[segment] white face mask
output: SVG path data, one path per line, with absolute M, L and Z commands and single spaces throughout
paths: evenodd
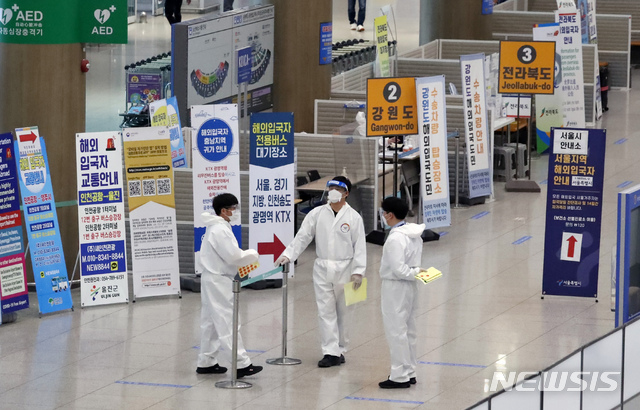
M 383 225 L 383 228 L 388 229 L 392 228 L 391 227 L 388 223 L 384 213 L 381 213 L 381 221 Z
M 335 189 L 333 189 L 328 192 L 328 199 L 329 203 L 335 203 L 339 202 L 342 198 L 342 193 Z
M 240 210 L 238 209 L 234 210 L 233 209 L 231 216 L 229 216 L 229 223 L 231 224 L 235 224 L 237 221 L 239 224 L 240 220 Z

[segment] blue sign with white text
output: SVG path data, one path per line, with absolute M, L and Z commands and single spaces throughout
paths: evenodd
M 554 295 L 588 297 L 597 297 L 603 191 L 604 165 L 606 141 L 606 130 L 588 129 L 552 128 L 549 163 L 543 278 L 542 295 Z
M 237 65 L 238 69 L 237 84 L 249 83 L 251 79 L 252 58 L 251 47 L 246 47 L 239 50 L 237 55 L 238 61 Z
M 492 0 L 482 0 L 482 14 L 485 15 L 492 14 L 493 12 L 494 1 Z
M 273 169 L 288 164 L 293 163 L 294 159 L 293 132 L 293 113 L 257 113 L 251 115 L 250 159 L 250 164 L 262 167 Z
M 332 64 L 332 22 L 325 23 L 320 23 L 320 48 L 319 65 Z
M 17 168 L 20 175 L 20 188 L 24 210 L 24 216 L 31 257 L 40 313 L 44 314 L 72 308 L 73 306 L 64 254 L 61 240 L 44 139 L 40 138 L 37 133 L 37 129 L 24 129 L 16 129 L 17 140 L 14 146 L 17 163 Z

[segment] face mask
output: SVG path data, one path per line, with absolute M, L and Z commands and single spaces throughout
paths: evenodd
M 388 229 L 392 228 L 391 227 L 388 223 L 386 217 L 385 219 L 385 214 L 382 214 L 381 217 L 381 221 L 383 225 L 383 228 Z
M 337 190 L 333 189 L 328 192 L 328 199 L 329 203 L 335 203 L 339 202 L 342 198 L 342 193 L 341 193 Z
M 240 221 L 240 210 L 233 210 L 231 215 L 229 218 L 229 223 L 231 224 L 235 224 L 235 223 Z

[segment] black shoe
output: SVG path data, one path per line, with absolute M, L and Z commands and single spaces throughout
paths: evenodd
M 263 370 L 263 366 L 255 366 L 251 364 L 245 368 L 237 369 L 237 378 L 241 378 L 247 376 L 251 376 L 256 374 Z
M 228 368 L 220 366 L 217 363 L 216 365 L 208 367 L 197 367 L 196 372 L 196 373 L 201 374 L 221 374 L 226 372 Z
M 409 382 L 412 386 L 413 385 L 417 383 L 417 381 L 415 377 L 411 377 L 413 378 L 410 378 Z
M 392 381 L 389 379 L 379 383 L 379 387 L 385 389 L 404 388 L 408 388 L 410 387 L 410 383 L 409 381 L 405 382 L 396 382 Z
M 340 357 L 336 356 L 328 355 L 324 355 L 323 359 L 322 359 L 318 362 L 318 366 L 322 368 L 325 368 L 335 366 L 339 366 L 341 362 L 341 361 Z
M 346 362 L 344 355 L 341 355 L 340 358 L 340 363 L 343 364 Z

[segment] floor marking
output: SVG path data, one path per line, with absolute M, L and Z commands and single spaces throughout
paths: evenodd
M 450 363 L 444 362 L 433 362 L 419 361 L 418 363 L 422 364 L 433 365 L 452 366 L 457 367 L 461 367 L 480 368 L 484 368 L 488 367 L 483 365 L 467 364 Z
M 132 385 L 150 386 L 155 387 L 162 387 L 183 388 L 190 388 L 194 386 L 189 385 L 177 385 L 173 384 L 151 383 L 142 382 L 122 381 L 116 381 L 115 383 L 121 384 Z
M 479 219 L 489 214 L 489 212 L 487 211 L 483 211 L 471 217 L 471 219 Z
M 353 400 L 368 401 L 375 401 L 380 402 L 397 403 L 412 404 L 416 404 L 420 405 L 425 403 L 421 401 L 397 400 L 391 399 L 386 399 L 368 398 L 362 397 L 348 396 L 344 398 L 347 399 Z
M 512 244 L 517 245 L 521 244 L 527 241 L 533 237 L 530 236 L 524 236 L 513 242 L 512 243 Z

